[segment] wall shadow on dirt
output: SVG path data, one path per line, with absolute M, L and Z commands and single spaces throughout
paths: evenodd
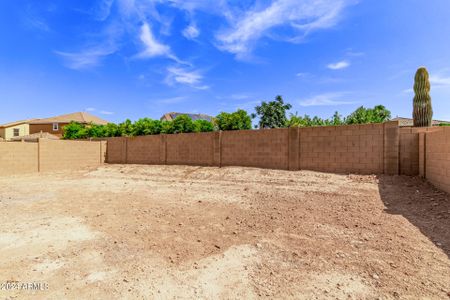
M 379 177 L 379 190 L 381 198 L 386 207 L 385 211 L 390 214 L 401 215 L 414 225 L 450 258 L 450 195 L 433 187 L 432 185 L 419 177 L 397 176 L 387 176 L 383 175 Z

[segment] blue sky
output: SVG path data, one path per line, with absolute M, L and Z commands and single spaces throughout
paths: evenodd
M 394 116 L 411 116 L 412 107 L 414 70 L 423 65 L 429 69 L 431 77 L 434 119 L 450 119 L 450 0 L 410 0 L 406 1 L 348 0 L 122 0 L 56 1 L 0 0 L 0 123 L 21 119 L 45 117 L 77 111 L 89 111 L 111 121 L 135 120 L 142 117 L 158 118 L 168 111 L 197 112 L 215 115 L 222 111 L 232 111 L 242 107 L 250 112 L 262 100 L 270 100 L 280 93 L 293 107 L 292 112 L 330 117 L 336 110 L 345 115 L 359 106 L 386 105 Z

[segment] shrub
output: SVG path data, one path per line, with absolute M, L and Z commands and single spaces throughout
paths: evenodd
M 140 119 L 134 123 L 133 128 L 133 134 L 134 136 L 147 135 L 151 135 L 160 134 L 162 128 L 161 121 L 157 120 L 153 120 L 148 118 L 142 118 L 144 119 Z
M 118 125 L 114 123 L 109 123 L 105 125 L 104 126 L 104 137 L 116 137 L 121 135 L 120 130 Z
M 189 133 L 194 131 L 194 124 L 192 120 L 189 116 L 185 115 L 179 115 L 172 121 L 173 133 Z
M 231 113 L 221 112 L 215 119 L 215 123 L 218 130 L 238 130 L 251 129 L 251 118 L 245 110 L 240 109 L 235 112 Z
M 134 128 L 134 126 L 132 122 L 128 119 L 118 125 L 119 128 L 120 136 L 133 136 Z
M 90 124 L 85 127 L 86 131 L 86 137 L 100 138 L 106 136 L 106 126 L 102 125 Z
M 362 106 L 357 109 L 346 118 L 345 119 L 345 124 L 361 124 L 378 123 L 382 123 L 389 120 L 391 117 L 390 111 L 386 109 L 383 105 L 378 105 L 373 108 L 374 109 L 366 108 Z
M 162 121 L 161 124 L 161 134 L 173 134 L 174 132 L 174 130 L 173 125 L 171 121 Z
M 86 138 L 87 136 L 87 131 L 84 125 L 76 122 L 72 122 L 63 127 L 63 138 L 66 139 L 79 139 Z
M 214 130 L 214 126 L 211 122 L 204 120 L 196 120 L 193 122 L 194 126 L 194 132 L 210 132 Z
M 348 116 L 349 117 L 344 118 L 336 111 L 331 119 L 323 119 L 316 116 L 312 118 L 310 116 L 306 115 L 302 117 L 297 115 L 298 114 L 293 115 L 291 114 L 290 118 L 286 124 L 290 127 L 298 127 L 321 126 L 330 126 L 335 125 L 356 124 L 381 123 L 389 120 L 391 116 L 391 112 L 381 105 L 377 105 L 372 109 L 368 109 L 361 106 Z

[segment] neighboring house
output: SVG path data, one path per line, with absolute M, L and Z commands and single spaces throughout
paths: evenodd
M 31 119 L 29 120 L 24 120 L 13 122 L 8 123 L 1 125 L 0 126 L 0 139 L 9 140 L 14 137 L 22 136 L 24 135 L 28 135 L 30 132 L 30 128 L 29 123 L 35 119 Z
M 90 123 L 98 125 L 105 125 L 109 123 L 109 122 L 86 112 L 77 112 L 75 113 L 67 114 L 49 118 L 43 119 L 37 119 L 30 122 L 29 133 L 31 134 L 43 132 L 47 132 L 59 137 L 63 136 L 63 127 L 73 121 L 83 124 L 88 124 Z
M 399 121 L 399 126 L 402 127 L 410 127 L 414 126 L 413 119 L 411 118 L 396 117 L 390 121 Z M 432 122 L 433 127 L 434 126 L 438 126 L 441 124 L 450 124 L 450 121 L 434 120 Z
M 205 114 L 197 114 L 185 113 L 171 112 L 163 115 L 160 119 L 162 121 L 171 121 L 177 117 L 178 116 L 182 115 L 186 115 L 190 117 L 193 121 L 198 120 L 205 120 L 211 122 L 213 119 L 213 117 Z

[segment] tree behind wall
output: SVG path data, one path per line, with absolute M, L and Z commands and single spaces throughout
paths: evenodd
M 345 124 L 359 124 L 382 123 L 387 121 L 391 118 L 391 114 L 389 110 L 388 110 L 382 105 L 377 105 L 372 109 L 370 108 L 366 108 L 362 106 L 356 109 L 355 111 L 345 118 Z
M 245 110 L 240 109 L 232 113 L 222 112 L 216 117 L 214 121 L 218 130 L 242 130 L 251 129 L 251 118 Z
M 286 111 L 290 109 L 292 105 L 288 103 L 284 103 L 282 96 L 278 95 L 274 101 L 265 102 L 264 100 L 260 105 L 255 107 L 256 114 L 252 114 L 253 118 L 259 117 L 259 128 L 282 128 L 287 126 L 287 122 Z

